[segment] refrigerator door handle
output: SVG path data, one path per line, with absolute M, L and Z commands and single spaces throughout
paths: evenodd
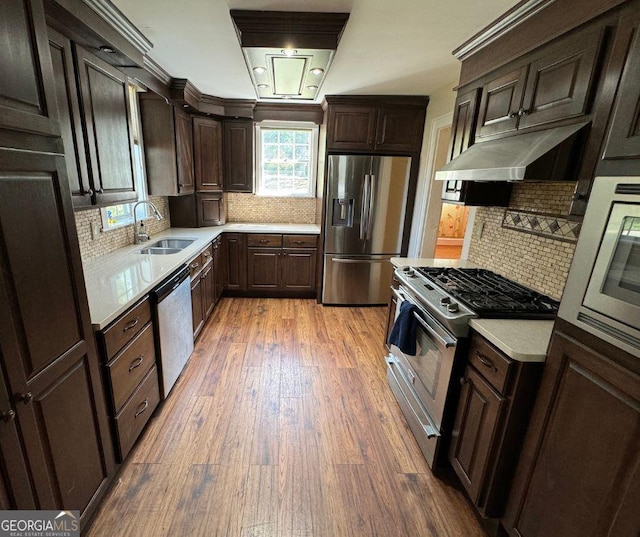
M 360 264 L 365 263 L 369 264 L 374 263 L 383 263 L 388 261 L 388 258 L 382 259 L 365 259 L 343 258 L 339 258 L 331 257 L 331 261 L 335 263 L 348 264 Z
M 360 215 L 360 240 L 366 240 L 368 209 L 369 187 L 369 177 L 370 177 L 367 173 L 364 177 L 362 201 Z
M 367 226 L 366 239 L 371 239 L 372 230 L 373 224 L 373 220 L 372 216 L 374 203 L 375 183 L 376 179 L 376 175 L 370 175 L 369 178 L 368 199 L 367 220 Z

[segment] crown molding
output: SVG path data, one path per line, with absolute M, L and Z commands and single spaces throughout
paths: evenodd
M 167 86 L 171 86 L 172 79 L 171 75 L 166 71 L 156 62 L 146 54 L 143 59 L 144 64 L 144 68 L 163 84 Z
M 524 0 L 515 6 L 482 30 L 464 43 L 455 49 L 452 53 L 458 60 L 463 61 L 480 50 L 487 46 L 535 15 L 556 0 Z
M 254 111 L 254 118 L 256 122 L 267 120 L 278 121 L 299 121 L 312 122 L 319 125 L 323 123 L 324 113 L 322 106 L 318 104 L 300 104 L 260 103 L 256 104 Z

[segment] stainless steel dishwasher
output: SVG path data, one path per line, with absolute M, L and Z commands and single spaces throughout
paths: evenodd
M 162 399 L 166 398 L 183 370 L 194 349 L 189 269 L 186 265 L 169 277 L 152 292 L 151 296 L 155 305 L 155 320 L 156 346 L 159 356 Z

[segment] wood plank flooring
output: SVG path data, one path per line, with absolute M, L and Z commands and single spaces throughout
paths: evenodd
M 225 298 L 220 302 L 205 327 L 185 371 L 132 452 L 119 477 L 87 533 L 89 537 L 147 536 L 308 537 L 485 537 L 471 509 L 458 489 L 433 477 L 387 385 L 382 342 L 387 308 L 344 308 L 319 306 L 314 300 Z

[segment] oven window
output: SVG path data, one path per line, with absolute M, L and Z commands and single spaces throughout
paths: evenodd
M 416 357 L 411 359 L 412 365 L 427 391 L 432 398 L 436 397 L 437 388 L 441 365 L 443 359 L 442 352 L 439 348 L 422 328 L 418 327 L 417 332 L 417 353 Z
M 626 216 L 622 220 L 613 256 L 602 289 L 602 293 L 640 307 L 640 217 Z

